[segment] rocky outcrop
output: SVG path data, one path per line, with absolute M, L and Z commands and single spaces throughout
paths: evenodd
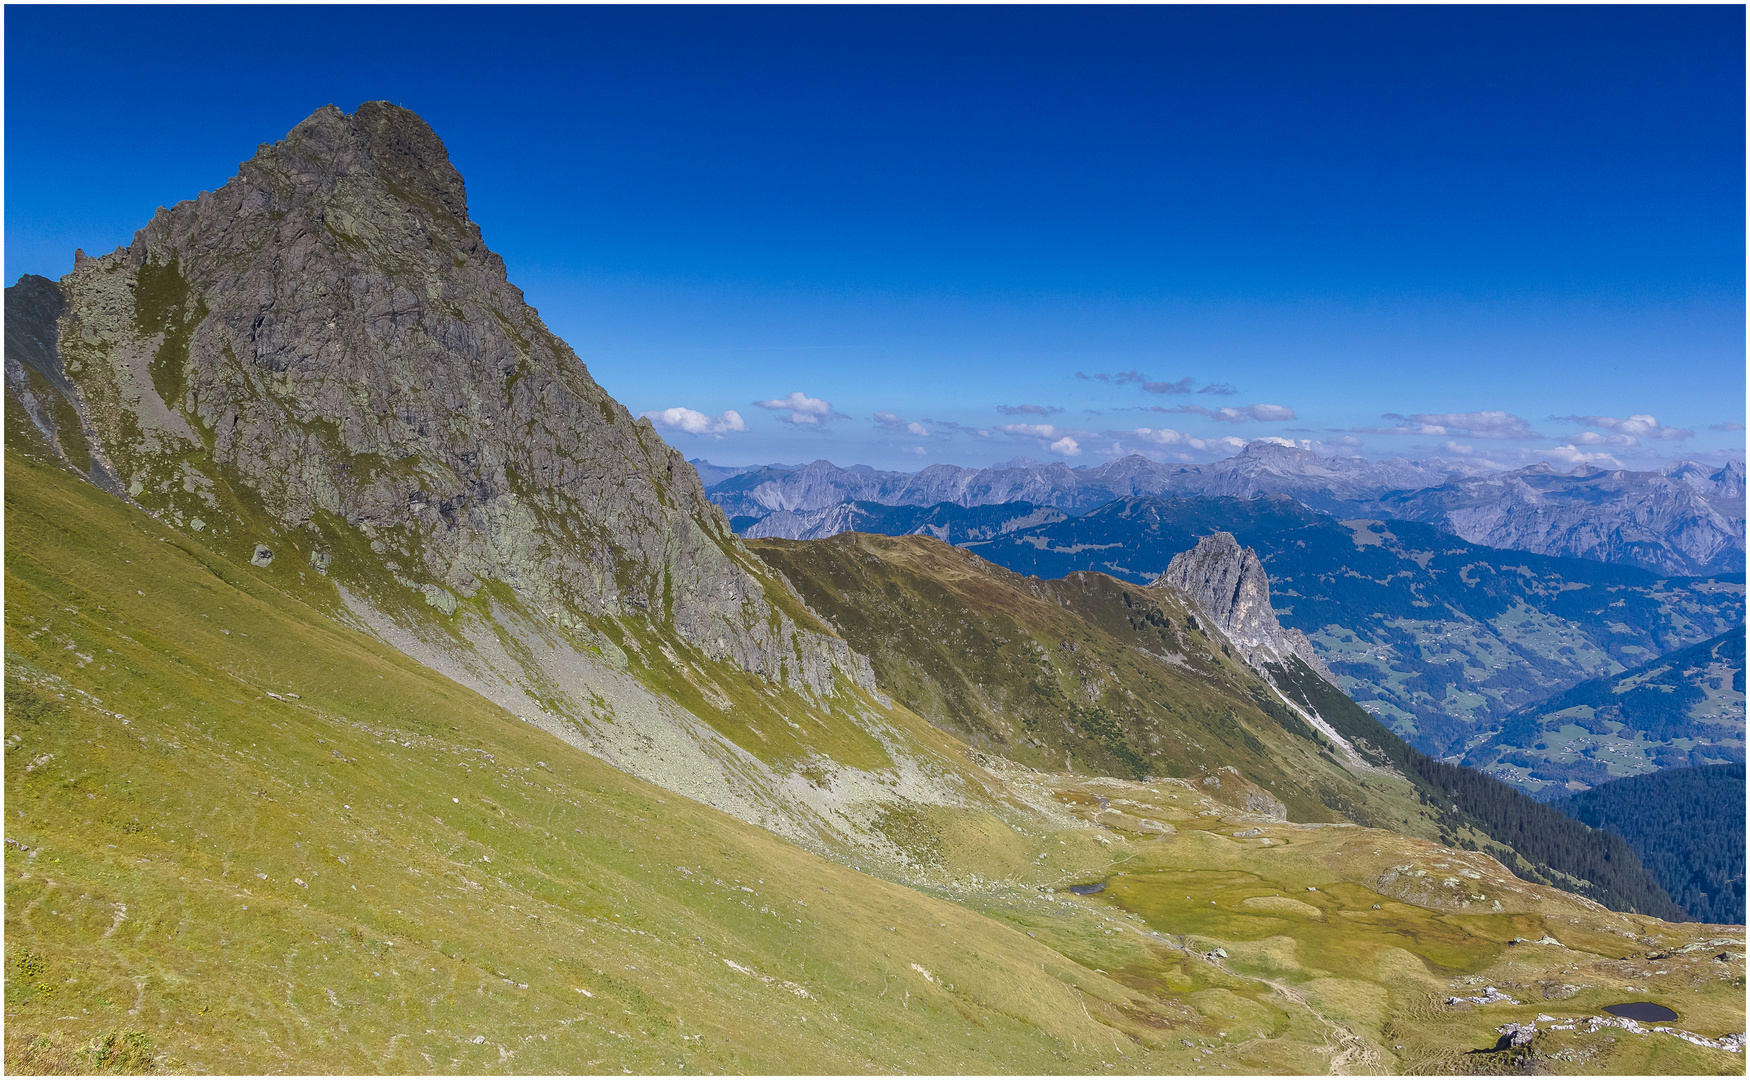
M 1385 497 L 1377 507 L 1390 515 L 1435 524 L 1472 542 L 1497 547 L 1634 565 L 1662 574 L 1699 575 L 1743 571 L 1745 555 L 1745 495 L 1743 462 L 1733 461 L 1719 468 L 1684 461 L 1650 473 L 1585 467 L 1564 474 L 1546 464 Z
M 1317 656 L 1303 632 L 1282 627 L 1270 603 L 1268 577 L 1255 551 L 1241 547 L 1231 533 L 1217 532 L 1202 538 L 1193 549 L 1176 555 L 1152 587 L 1169 586 L 1186 595 L 1201 613 L 1239 650 L 1247 663 L 1262 671 L 1266 663 L 1286 665 L 1290 656 L 1299 656 L 1310 668 L 1335 685 L 1336 681 Z
M 123 492 L 92 429 L 78 388 L 66 373 L 58 346 L 58 321 L 66 303 L 56 283 L 42 277 L 26 274 L 5 290 L 5 381 L 9 418 L 8 433 L 28 434 L 27 441 L 38 444 L 64 464 L 114 495 Z
M 1280 800 L 1243 776 L 1232 766 L 1222 766 L 1214 768 L 1206 768 L 1184 781 L 1199 793 L 1224 804 L 1278 821 L 1287 820 L 1287 808 Z M 1238 833 L 1242 837 L 1259 834 L 1256 830 Z
M 271 519 L 326 552 L 350 529 L 420 585 L 469 599 L 497 581 L 542 613 L 644 620 L 718 658 L 822 692 L 833 685 L 834 669 L 872 686 L 867 665 L 807 614 L 803 605 L 743 549 L 683 458 L 600 388 L 571 349 L 548 330 L 469 218 L 464 184 L 435 133 L 413 112 L 376 101 L 349 115 L 332 106 L 321 108 L 276 144 L 262 146 L 227 185 L 157 213 L 126 248 L 80 263 L 60 284 L 59 351 L 126 492 L 156 509 L 220 483 L 241 484 Z

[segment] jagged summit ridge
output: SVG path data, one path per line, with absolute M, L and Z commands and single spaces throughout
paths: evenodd
M 211 470 L 242 480 L 272 516 L 322 550 L 347 529 L 361 530 L 377 553 L 435 589 L 472 598 L 487 582 L 502 582 L 542 612 L 651 619 L 716 657 L 826 688 L 835 666 L 866 683 L 868 669 L 828 632 L 803 632 L 768 601 L 767 589 L 784 589 L 742 548 L 682 457 L 596 385 L 575 353 L 544 326 L 468 216 L 465 185 L 436 134 L 416 114 L 388 102 L 369 102 L 350 115 L 328 105 L 255 154 L 224 187 L 158 212 L 125 249 L 81 262 L 61 283 L 60 350 L 89 403 L 90 419 L 129 493 L 151 507 L 156 493 L 204 489 Z
M 1297 656 L 1335 686 L 1335 679 L 1318 659 L 1303 632 L 1282 627 L 1271 605 L 1267 573 L 1254 549 L 1242 548 L 1230 532 L 1216 532 L 1200 539 L 1194 549 L 1175 555 L 1154 586 L 1167 585 L 1187 595 L 1242 654 L 1246 662 L 1261 669 L 1265 663 L 1287 664 L 1289 656 Z

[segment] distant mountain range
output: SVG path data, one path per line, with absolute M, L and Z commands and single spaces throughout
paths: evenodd
M 1672 576 L 1735 572 L 1744 568 L 1745 504 L 1744 463 L 1735 460 L 1717 468 L 1683 461 L 1652 472 L 1582 468 L 1563 474 L 1546 463 L 1499 474 L 1454 461 L 1328 457 L 1275 443 L 1257 442 L 1232 458 L 1204 465 L 1166 465 L 1134 455 L 1096 466 L 1078 468 L 1020 458 L 981 470 L 939 464 L 911 474 L 827 463 L 726 468 L 695 460 L 709 498 L 728 513 L 737 532 L 749 537 L 818 538 L 855 528 L 870 505 L 974 507 L 1019 502 L 1078 516 L 1120 498 L 1144 495 L 1185 495 L 1248 498 L 1281 495 L 1336 518 L 1394 518 L 1426 522 L 1483 545 L 1632 565 Z
M 1119 498 L 1136 495 L 1190 494 L 1249 498 L 1261 495 L 1288 495 L 1314 508 L 1334 513 L 1397 491 L 1425 489 L 1486 472 L 1478 467 L 1447 461 L 1410 462 L 1401 458 L 1375 462 L 1356 457 L 1321 457 L 1308 451 L 1259 441 L 1232 458 L 1204 465 L 1162 464 L 1135 454 L 1096 466 L 1072 468 L 1061 462 L 1040 463 L 1022 456 L 984 469 L 935 464 L 915 473 L 876 470 L 865 466 L 840 467 L 821 459 L 802 466 L 773 465 L 731 470 L 693 460 L 711 497 L 729 516 L 761 518 L 775 511 L 810 511 L 852 501 L 925 506 L 942 503 L 970 506 L 1023 501 L 1077 514 Z
M 1469 477 L 1435 487 L 1387 496 L 1377 506 L 1389 516 L 1433 523 L 1475 543 L 1553 555 L 1566 555 L 1640 566 L 1665 574 L 1703 574 L 1743 570 L 1745 557 L 1745 463 L 1735 460 L 1718 469 L 1685 461 L 1654 472 L 1607 471 L 1584 467 L 1563 474 L 1544 464 L 1507 473 Z

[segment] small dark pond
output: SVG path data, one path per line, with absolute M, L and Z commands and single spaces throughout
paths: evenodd
M 1082 884 L 1070 886 L 1069 891 L 1077 895 L 1088 895 L 1100 893 L 1105 889 L 1104 883 L 1096 882 L 1097 883 Z
M 1678 1019 L 1678 1014 L 1667 1007 L 1649 1002 L 1631 1002 L 1605 1006 L 1603 1011 L 1616 1016 L 1642 1022 L 1666 1022 Z

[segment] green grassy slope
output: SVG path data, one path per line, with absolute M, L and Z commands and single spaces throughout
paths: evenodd
M 1049 922 L 1072 904 L 1069 897 L 1032 905 L 998 893 L 967 901 L 1037 931 L 1041 939 L 1135 986 L 1177 996 L 1217 1022 L 1214 1037 L 1187 1036 L 1208 1071 L 1451 1074 L 1543 1073 L 1548 1074 L 1742 1073 L 1742 1063 L 1730 1050 L 1592 1025 L 1606 1004 L 1649 999 L 1678 1012 L 1676 1028 L 1714 1039 L 1743 1025 L 1742 928 L 1673 926 L 1646 917 L 1612 914 L 1574 896 L 1524 883 L 1489 856 L 1372 829 L 1233 820 L 1195 797 L 1202 784 L 1136 784 L 1106 777 L 1059 784 L 1058 796 L 1111 837 L 1114 859 L 1106 872 L 1068 879 L 1104 887 L 1084 901 L 1109 917 L 1077 940 Z M 1487 1053 L 1507 1022 L 1540 1027 L 1526 1062 Z M 1511 999 L 1475 1004 L 1489 986 Z M 1310 1040 L 1322 1048 L 1315 1055 L 1292 1056 Z M 1170 823 L 1177 831 L 1163 836 L 1149 822 Z
M 779 569 L 876 669 L 878 679 L 898 700 L 945 729 L 1031 765 L 1122 777 L 1185 776 L 1228 765 L 1282 801 L 1295 820 L 1357 820 L 1433 836 L 1429 816 L 1399 778 L 1342 768 L 1322 738 L 1284 707 L 1243 663 L 1210 639 L 1176 595 L 1133 586 L 1103 574 L 1078 573 L 1054 582 L 1024 577 L 929 537 L 890 537 L 851 533 L 817 541 L 755 540 L 748 546 Z
M 983 739 L 1010 755 L 1098 774 L 1184 776 L 1226 765 L 1285 802 L 1296 821 L 1352 820 L 1463 846 L 1485 847 L 1530 880 L 1572 888 L 1614 908 L 1683 917 L 1619 838 L 1581 828 L 1494 779 L 1430 760 L 1300 663 L 1274 671 L 1274 680 L 1299 705 L 1327 721 L 1363 759 L 1343 765 L 1326 738 L 1281 705 L 1248 667 L 1223 654 L 1169 588 L 1141 588 L 1102 574 L 1079 572 L 1054 582 L 1022 577 L 932 538 L 843 534 L 821 541 L 753 541 L 750 546 L 784 572 L 810 602 L 874 662 L 879 676 L 901 702 L 948 729 Z
M 1455 1071 L 1501 1022 L 1597 1008 L 1633 984 L 1680 1009 L 1685 1027 L 1712 1039 L 1743 1026 L 1742 959 L 1722 964 L 1700 951 L 1652 963 L 1618 961 L 1622 949 L 1685 948 L 1720 932 L 1607 913 L 1568 895 L 1521 884 L 1488 859 L 1380 830 L 1266 823 L 1206 795 L 1202 779 L 1144 784 L 1005 769 L 1015 803 L 1053 802 L 1063 813 L 1028 830 L 948 807 L 917 807 L 890 828 L 946 867 L 953 880 L 928 892 L 859 873 L 602 764 L 296 598 L 275 575 L 228 560 L 59 470 L 7 452 L 5 1054 L 9 1071 L 458 1072 L 1322 1072 L 1330 1068 Z M 1547 1047 L 1610 1071 L 1712 1072 L 1739 1059 L 1669 1037 L 1638 1041 L 1571 1032 Z M 1484 1011 L 1438 1002 L 1486 979 L 1523 1003 Z M 1572 949 L 1523 951 L 1507 941 L 1558 932 Z M 1277 904 L 1290 891 L 1325 918 Z M 1109 885 L 1093 897 L 1066 891 L 1086 881 Z M 1375 920 L 1367 933 L 1332 932 L 1354 920 Z
M 93 1065 L 73 1052 L 113 1033 L 142 1032 L 162 1065 L 194 1071 L 1019 1071 L 1149 1068 L 1158 1005 L 1056 955 L 1016 930 L 816 857 L 755 828 L 630 778 L 552 738 L 59 470 L 7 454 L 6 920 L 8 1061 L 17 1069 Z

